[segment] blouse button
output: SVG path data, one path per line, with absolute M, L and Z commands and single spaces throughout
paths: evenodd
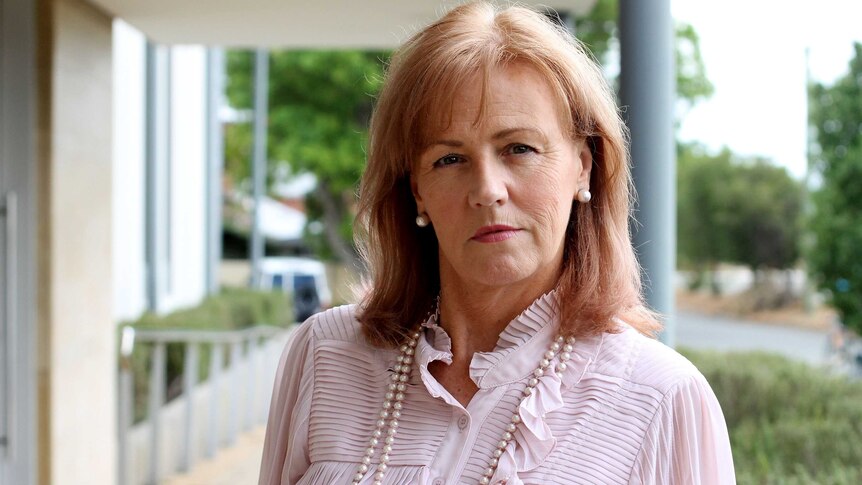
M 468 420 L 467 416 L 463 415 L 458 419 L 458 425 L 459 429 L 463 431 L 467 426 L 468 424 Z
M 433 481 L 433 485 L 444 485 L 444 481 L 443 479 L 438 477 Z

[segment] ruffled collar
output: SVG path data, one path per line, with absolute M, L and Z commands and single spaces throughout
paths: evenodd
M 501 457 L 491 483 L 522 484 L 517 474 L 532 470 L 544 462 L 556 446 L 557 440 L 544 420 L 546 415 L 564 406 L 563 393 L 577 384 L 598 356 L 603 339 L 603 335 L 577 339 L 566 370 L 558 373 L 552 364 L 541 378 L 533 393 L 522 401 L 517 411 L 521 419 L 513 438 Z M 535 370 L 542 356 L 558 333 L 560 325 L 558 299 L 553 291 L 538 298 L 506 327 L 500 335 L 494 351 L 475 353 L 470 366 L 470 376 L 480 389 L 487 389 L 523 380 Z M 451 339 L 438 323 L 439 315 L 435 313 L 421 325 L 425 331 L 416 348 L 416 357 L 422 379 L 432 396 L 444 398 L 452 406 L 460 406 L 427 371 L 428 364 L 436 360 L 442 360 L 448 364 L 452 362 Z
M 519 315 L 512 320 L 501 333 L 494 349 L 489 352 L 477 352 L 473 357 L 470 368 L 470 376 L 480 389 L 487 389 L 519 381 L 533 372 L 544 352 L 548 349 L 560 326 L 559 317 L 559 304 L 554 290 L 539 297 Z M 452 364 L 451 339 L 445 330 L 438 324 L 439 313 L 435 312 L 422 324 L 425 336 L 417 346 L 417 363 L 422 367 L 427 367 L 431 362 L 439 360 Z M 599 350 L 601 338 L 583 338 L 576 343 L 570 366 L 586 371 L 586 364 L 594 359 Z

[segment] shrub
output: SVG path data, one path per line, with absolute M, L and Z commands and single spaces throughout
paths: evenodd
M 767 485 L 792 484 L 832 484 L 837 485 L 862 483 L 862 383 L 831 375 L 822 370 L 775 355 L 760 353 L 721 353 L 684 350 L 685 354 L 701 371 L 710 383 L 722 407 L 729 430 L 738 483 Z

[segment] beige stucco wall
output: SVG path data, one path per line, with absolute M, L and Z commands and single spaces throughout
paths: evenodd
M 40 190 L 40 329 L 39 464 L 41 484 L 112 484 L 116 482 L 116 374 L 115 333 L 111 309 L 112 272 L 111 267 L 111 81 L 111 18 L 87 3 L 79 0 L 45 0 L 40 3 Z

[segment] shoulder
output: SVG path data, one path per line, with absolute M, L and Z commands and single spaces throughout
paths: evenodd
M 596 371 L 614 376 L 627 382 L 631 385 L 651 388 L 661 394 L 665 394 L 682 384 L 703 380 L 703 376 L 689 360 L 674 350 L 659 341 L 644 335 L 622 322 L 619 333 L 607 333 L 603 335 L 602 344 L 597 356 L 595 365 Z
M 300 325 L 307 339 L 317 341 L 329 341 L 360 342 L 364 340 L 361 334 L 360 327 L 357 317 L 359 306 L 355 304 L 350 304 L 331 308 L 322 312 L 313 315 Z

